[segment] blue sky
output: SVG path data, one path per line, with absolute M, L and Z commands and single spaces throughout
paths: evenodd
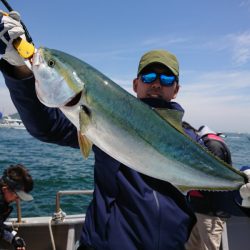
M 250 132 L 250 0 L 211 0 L 207 1 L 193 0 L 189 1 L 181 0 L 168 1 L 164 0 L 128 0 L 124 1 L 114 0 L 93 0 L 89 1 L 79 0 L 51 0 L 35 1 L 9 0 L 10 5 L 21 13 L 23 21 L 26 25 L 37 47 L 44 46 L 61 50 L 69 53 L 89 63 L 123 87 L 132 93 L 132 81 L 136 74 L 138 62 L 142 54 L 151 49 L 165 49 L 170 51 L 178 57 L 180 65 L 180 82 L 181 88 L 176 100 L 183 106 L 186 112 L 184 118 L 196 127 L 205 124 L 218 131 L 231 132 Z M 0 77 L 0 109 L 7 113 L 15 112 L 2 78 Z

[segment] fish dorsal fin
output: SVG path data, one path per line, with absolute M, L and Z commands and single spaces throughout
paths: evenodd
M 184 113 L 184 112 L 177 110 L 162 108 L 154 108 L 155 111 L 165 120 L 171 125 L 175 128 L 182 133 L 184 133 L 184 131 L 182 127 L 182 120 Z
M 84 135 L 80 133 L 82 132 L 78 132 L 78 140 L 80 148 L 81 151 L 85 159 L 88 158 L 89 155 L 92 148 L 92 142 Z

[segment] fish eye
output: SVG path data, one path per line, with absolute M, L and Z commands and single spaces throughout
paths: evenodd
M 48 61 L 48 66 L 52 68 L 55 66 L 55 61 L 51 59 Z

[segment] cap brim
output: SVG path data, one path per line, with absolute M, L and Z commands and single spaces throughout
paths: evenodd
M 15 191 L 17 195 L 21 200 L 25 201 L 29 201 L 33 200 L 33 199 L 32 195 L 29 194 L 23 191 L 19 190 L 20 191 Z

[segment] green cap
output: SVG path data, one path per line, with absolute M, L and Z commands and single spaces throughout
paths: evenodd
M 152 63 L 160 63 L 164 65 L 170 69 L 173 73 L 174 75 L 178 77 L 179 75 L 179 64 L 177 59 L 176 56 L 165 50 L 152 50 L 143 55 L 140 60 L 138 68 L 138 76 L 142 70 L 147 66 Z

